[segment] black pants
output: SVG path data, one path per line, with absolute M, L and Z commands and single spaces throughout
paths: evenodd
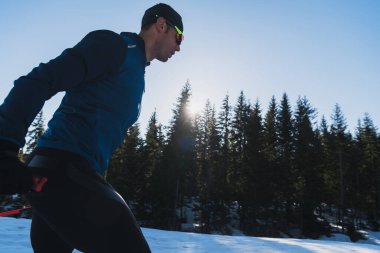
M 71 153 L 48 149 L 40 149 L 35 151 L 30 160 L 29 165 L 36 175 L 45 176 L 49 179 L 40 192 L 31 192 L 26 196 L 33 207 L 33 214 L 31 230 L 31 240 L 34 253 L 65 253 L 72 252 L 74 248 L 86 253 L 143 252 L 150 252 L 149 247 L 135 219 L 128 206 L 120 195 L 108 184 L 81 158 Z

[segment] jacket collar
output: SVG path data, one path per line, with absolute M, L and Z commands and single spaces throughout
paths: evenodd
M 131 38 L 136 42 L 136 46 L 141 50 L 145 58 L 146 66 L 149 66 L 150 64 L 150 62 L 147 62 L 146 57 L 145 47 L 145 43 L 144 41 L 138 34 L 129 32 L 122 32 L 121 35 L 125 35 Z

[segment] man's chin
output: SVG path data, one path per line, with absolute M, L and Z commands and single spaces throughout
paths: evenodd
M 158 58 L 157 60 L 161 61 L 162 62 L 167 62 L 169 58 Z

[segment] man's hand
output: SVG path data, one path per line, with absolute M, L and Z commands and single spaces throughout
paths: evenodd
M 33 179 L 31 171 L 27 168 L 25 164 L 21 162 L 18 158 L 18 152 L 19 148 L 11 142 L 0 140 L 0 194 L 4 194 L 27 193 L 32 189 L 33 185 Z

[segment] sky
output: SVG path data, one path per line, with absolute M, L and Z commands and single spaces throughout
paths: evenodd
M 322 240 L 279 239 L 275 238 L 267 238 L 240 236 L 229 236 L 187 233 L 143 228 L 142 231 L 154 253 L 203 253 L 207 252 L 230 253 L 294 253 L 361 253 L 380 253 L 379 240 L 380 236 L 379 232 L 370 234 L 370 240 L 357 243 L 347 242 L 348 238 L 341 235 Z M 15 253 L 33 253 L 29 239 L 30 220 L 24 219 L 4 218 L 0 218 L 0 252 Z M 76 249 L 73 253 L 80 253 Z M 337 240 L 344 240 L 345 242 L 335 241 Z
M 191 84 L 192 92 L 191 104 L 195 111 L 202 111 L 208 98 L 218 111 L 225 96 L 229 95 L 231 103 L 235 105 L 241 90 L 252 104 L 259 100 L 264 115 L 272 95 L 279 103 L 283 93 L 287 93 L 294 111 L 298 97 L 307 97 L 313 107 L 317 109 L 319 121 L 323 114 L 329 123 L 335 105 L 339 103 L 350 130 L 353 134 L 359 120 L 368 112 L 376 127 L 380 125 L 380 46 L 380 0 L 238 0 L 234 1 L 206 0 L 178 1 L 165 1 L 179 12 L 183 18 L 185 39 L 179 51 L 166 64 L 155 60 L 146 70 L 146 83 L 139 123 L 144 133 L 151 114 L 156 110 L 159 122 L 167 126 L 172 116 L 172 111 L 183 86 L 187 81 Z M 141 20 L 144 11 L 159 1 L 95 0 L 55 0 L 11 1 L 0 2 L 0 103 L 5 98 L 17 78 L 30 72 L 32 68 L 57 56 L 65 49 L 73 46 L 91 30 L 108 29 L 119 33 L 123 31 L 139 32 Z M 47 121 L 59 104 L 63 94 L 59 94 L 46 103 L 43 109 Z

